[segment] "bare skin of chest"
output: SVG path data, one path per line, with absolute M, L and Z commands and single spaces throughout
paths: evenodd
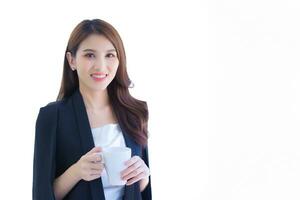
M 115 115 L 110 107 L 105 108 L 100 110 L 91 110 L 87 109 L 87 113 L 88 115 L 89 121 L 91 128 L 94 128 L 102 126 L 106 124 L 114 123 L 118 123 Z

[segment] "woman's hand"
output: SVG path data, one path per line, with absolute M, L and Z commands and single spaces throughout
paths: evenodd
M 100 161 L 102 161 L 101 158 L 98 153 L 102 152 L 102 148 L 100 147 L 95 147 L 92 149 L 80 158 L 74 165 L 75 165 L 76 173 L 79 179 L 82 179 L 86 181 L 90 181 L 101 177 L 101 174 L 104 168 L 104 164 Z
M 127 180 L 127 181 L 126 185 L 130 185 L 140 180 L 145 179 L 147 180 L 150 175 L 150 171 L 149 169 L 142 159 L 138 156 L 133 156 L 130 160 L 126 161 L 125 164 L 127 167 L 126 169 L 121 172 L 121 176 L 123 180 Z

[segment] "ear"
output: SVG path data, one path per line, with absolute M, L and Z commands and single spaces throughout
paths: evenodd
M 67 59 L 72 71 L 76 70 L 76 66 L 75 57 L 74 58 L 70 52 L 67 52 L 66 55 Z

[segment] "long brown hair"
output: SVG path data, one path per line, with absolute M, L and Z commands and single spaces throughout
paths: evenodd
M 131 135 L 136 142 L 144 146 L 147 144 L 148 134 L 148 113 L 147 102 L 139 100 L 130 95 L 128 88 L 132 87 L 132 83 L 127 73 L 125 52 L 122 40 L 115 28 L 105 21 L 98 19 L 91 20 L 84 20 L 77 25 L 72 32 L 69 39 L 65 54 L 64 62 L 63 73 L 60 89 L 57 99 L 57 101 L 70 97 L 79 87 L 79 82 L 76 70 L 72 71 L 67 60 L 66 53 L 69 52 L 75 57 L 79 46 L 82 41 L 92 34 L 99 34 L 104 36 L 112 43 L 116 50 L 119 61 L 119 65 L 115 77 L 107 87 L 109 98 L 118 121 L 121 127 L 124 127 L 126 132 Z

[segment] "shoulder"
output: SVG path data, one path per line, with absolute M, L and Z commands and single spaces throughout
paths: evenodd
M 58 100 L 60 101 L 56 101 L 50 102 L 45 105 L 41 107 L 40 107 L 38 115 L 39 118 L 48 118 L 52 116 L 55 116 L 57 113 L 60 107 L 64 105 L 65 104 L 65 100 Z
M 59 101 L 54 101 L 50 102 L 45 105 L 41 107 L 40 106 L 40 110 L 52 110 L 57 109 L 62 106 L 64 106 L 64 105 L 66 102 L 66 100 L 57 100 Z

